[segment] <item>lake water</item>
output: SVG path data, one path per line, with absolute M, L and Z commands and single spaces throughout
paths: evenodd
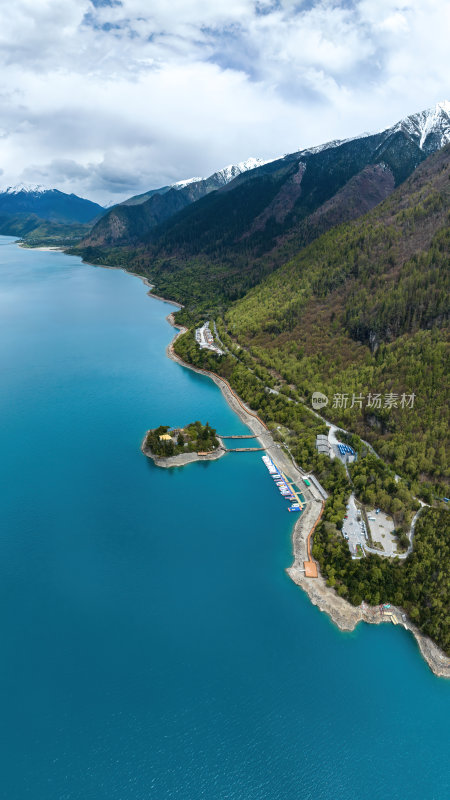
M 10 800 L 169 800 L 301 800 L 446 799 L 450 796 L 448 748 L 449 682 L 435 677 L 421 658 L 413 638 L 399 627 L 361 625 L 351 634 L 341 634 L 284 573 L 291 560 L 291 517 L 257 454 L 230 454 L 218 462 L 162 471 L 146 460 L 139 448 L 145 429 L 161 424 L 179 425 L 195 419 L 207 420 L 224 434 L 247 431 L 210 380 L 168 361 L 164 351 L 174 332 L 164 319 L 173 306 L 148 298 L 142 282 L 122 272 L 91 267 L 61 253 L 20 250 L 11 238 L 0 237 L 0 462 L 1 476 L 0 579 L 0 691 L 1 749 L 0 797 Z

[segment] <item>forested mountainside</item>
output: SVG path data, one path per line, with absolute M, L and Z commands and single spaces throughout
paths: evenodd
M 313 391 L 321 391 L 330 398 L 328 416 L 370 440 L 381 454 L 391 460 L 397 470 L 415 480 L 427 476 L 440 481 L 449 478 L 447 457 L 448 447 L 447 407 L 449 284 L 450 145 L 427 159 L 404 184 L 374 210 L 357 221 L 330 230 L 273 273 L 228 310 L 225 319 L 229 333 L 262 364 L 275 371 L 308 402 Z M 351 404 L 353 394 L 366 396 L 370 394 L 415 394 L 414 409 L 401 408 L 399 402 L 391 408 Z M 349 395 L 347 407 L 332 408 L 332 398 L 339 393 Z
M 449 175 L 450 145 L 430 157 L 385 201 L 359 220 L 333 228 L 273 273 L 228 309 L 223 319 L 218 319 L 222 339 L 227 341 L 231 354 L 222 358 L 200 355 L 233 381 L 238 367 L 240 392 L 248 382 L 247 400 L 256 408 L 264 409 L 267 398 L 263 385 L 280 387 L 294 399 L 309 405 L 313 391 L 322 391 L 329 399 L 325 416 L 363 437 L 426 497 L 448 495 L 448 387 L 449 361 L 448 336 L 449 286 Z M 297 444 L 299 463 L 309 463 L 312 451 Z M 189 347 L 180 340 L 187 360 L 197 358 L 195 344 Z M 413 396 L 412 407 L 405 407 L 402 395 Z M 385 395 L 392 395 L 392 403 L 385 405 Z
M 96 225 L 91 234 L 81 243 L 79 252 L 89 261 L 125 265 L 152 277 L 160 291 L 180 300 L 190 308 L 223 308 L 242 295 L 269 273 L 331 227 L 358 217 L 384 199 L 425 159 L 427 154 L 448 139 L 448 112 L 440 107 L 425 132 L 417 114 L 380 133 L 298 152 L 243 173 L 230 183 L 182 209 L 174 208 L 171 216 L 167 216 L 166 204 L 186 202 L 173 190 L 152 198 L 142 205 L 124 208 L 108 228 L 115 227 L 112 237 L 100 235 L 107 218 Z M 164 208 L 157 220 L 156 212 Z
M 43 245 L 47 246 L 68 247 L 75 245 L 89 232 L 91 226 L 87 223 L 70 223 L 54 222 L 40 218 L 34 214 L 19 214 L 12 216 L 0 216 L 0 235 L 20 237 L 22 244 L 29 247 L 34 247 Z
M 372 351 L 380 341 L 388 341 L 403 333 L 441 322 L 447 299 L 445 289 L 448 285 L 447 262 L 450 187 L 449 181 L 450 145 L 426 160 L 403 185 L 374 210 L 357 221 L 334 227 L 269 276 L 233 308 L 237 310 L 234 321 L 240 331 L 255 334 L 281 334 L 295 329 L 312 297 L 316 302 L 346 287 L 340 297 L 347 329 L 354 339 L 370 343 Z

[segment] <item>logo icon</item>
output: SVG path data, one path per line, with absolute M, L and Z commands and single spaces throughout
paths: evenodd
M 328 404 L 328 397 L 320 392 L 314 392 L 312 395 L 312 399 L 311 401 L 313 409 L 318 410 L 324 407 Z

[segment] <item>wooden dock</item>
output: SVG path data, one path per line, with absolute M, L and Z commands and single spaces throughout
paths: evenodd
M 288 487 L 294 496 L 296 501 L 300 507 L 302 513 L 306 505 L 306 501 L 302 501 L 299 496 L 298 492 L 294 488 L 294 482 L 288 478 L 278 465 L 277 465 L 273 459 L 273 462 L 275 466 Z

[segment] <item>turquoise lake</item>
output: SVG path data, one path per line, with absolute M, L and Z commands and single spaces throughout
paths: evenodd
M 165 348 L 174 333 L 164 318 L 174 307 L 149 298 L 141 281 L 120 271 L 91 267 L 61 253 L 21 250 L 11 238 L 0 237 L 0 407 L 1 413 L 0 642 L 1 798 L 44 800 L 299 800 L 448 799 L 450 795 L 448 750 L 450 682 L 435 677 L 422 659 L 413 638 L 399 627 L 361 625 L 351 634 L 342 634 L 289 579 L 284 569 L 291 564 L 291 517 L 261 462 L 260 454 L 231 454 L 216 462 L 163 471 L 147 461 L 138 449 L 145 430 L 161 423 L 177 425 L 196 419 L 208 421 L 222 433 L 247 432 L 212 382 L 166 359 Z

